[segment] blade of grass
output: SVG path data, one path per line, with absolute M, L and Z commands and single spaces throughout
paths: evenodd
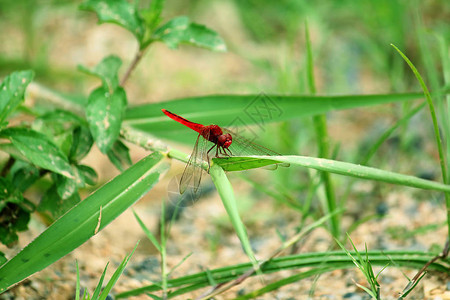
M 399 128 L 400 126 L 404 126 L 409 120 L 421 110 L 425 107 L 426 103 L 422 103 L 415 108 L 410 110 L 406 115 L 396 122 L 382 134 L 370 148 L 367 152 L 367 153 L 361 160 L 360 164 L 365 165 L 367 165 L 369 161 L 384 142 L 391 136 L 393 132 Z
M 76 270 L 77 276 L 75 296 L 75 300 L 79 300 L 80 298 L 80 275 L 78 262 L 76 260 Z
M 161 153 L 153 153 L 140 161 L 106 184 L 70 210 L 50 226 L 20 252 L 0 268 L 0 293 L 22 280 L 51 264 L 78 247 L 97 233 L 96 227 L 100 224 L 98 230 L 102 229 L 146 193 L 158 182 L 161 175 L 169 168 L 169 164 Z M 100 206 L 102 210 L 102 216 L 99 221 Z
M 258 263 L 255 257 L 249 241 L 245 226 L 240 217 L 239 214 L 234 193 L 231 184 L 225 174 L 222 168 L 214 164 L 210 167 L 210 174 L 213 182 L 222 200 L 224 206 L 236 232 L 241 242 L 243 248 L 246 254 L 249 258 L 253 265 L 254 269 L 259 269 Z
M 448 53 L 448 40 L 441 35 L 436 35 L 436 39 L 438 40 L 439 50 L 442 63 L 443 76 L 444 80 L 444 86 L 449 86 L 450 82 L 450 59 Z M 448 117 L 445 119 L 447 123 L 444 122 L 444 133 L 446 133 L 446 142 L 447 148 L 446 146 L 447 154 L 447 171 L 450 167 L 450 151 L 450 119 L 449 121 L 450 115 L 450 94 L 446 92 L 446 102 L 443 97 L 442 101 L 447 103 L 443 108 L 444 113 Z
M 353 262 L 344 251 L 329 251 L 327 252 L 304 253 L 293 255 L 277 257 L 267 262 L 260 270 L 265 274 L 286 270 L 306 268 L 324 268 L 324 273 L 329 272 L 329 267 L 333 270 L 338 269 L 347 269 L 354 266 Z M 398 267 L 415 268 L 420 268 L 434 256 L 434 253 L 425 253 L 421 251 L 368 251 L 368 256 L 373 265 L 380 266 L 384 266 L 390 262 L 395 261 Z M 207 274 L 203 271 L 195 274 L 188 275 L 178 278 L 169 279 L 168 284 L 169 288 L 173 289 L 178 287 L 181 290 L 175 290 L 170 295 L 179 295 L 183 293 L 190 292 L 210 285 Z M 237 278 L 248 271 L 252 267 L 252 263 L 245 263 L 209 270 L 216 283 L 223 283 Z M 121 293 L 115 296 L 119 299 L 161 290 L 161 285 L 157 283 Z M 449 260 L 445 261 L 433 261 L 429 268 L 450 275 L 450 270 L 448 267 Z M 355 251 L 350 251 L 351 255 L 356 255 Z M 311 275 L 312 276 L 321 273 L 316 273 Z
M 161 259 L 161 273 L 162 283 L 161 281 L 162 289 L 163 293 L 162 298 L 166 300 L 168 292 L 168 288 L 167 279 L 168 281 L 167 260 L 166 243 L 167 241 L 166 236 L 167 232 L 166 228 L 165 209 L 165 202 L 163 201 L 161 202 L 160 235 L 160 239 L 161 249 L 160 253 Z
M 154 245 L 158 252 L 161 252 L 161 246 L 159 242 L 157 240 L 155 236 L 146 226 L 141 219 L 133 209 L 133 213 L 141 228 L 153 245 Z
M 255 159 L 262 159 L 267 160 L 272 163 L 282 162 L 291 164 L 291 166 L 296 165 L 337 174 L 364 179 L 372 180 L 407 186 L 418 188 L 434 190 L 445 192 L 450 192 L 450 185 L 423 179 L 416 177 L 370 167 L 358 165 L 350 163 L 333 160 L 302 156 L 254 156 L 250 157 L 241 157 L 219 158 L 214 158 L 213 161 L 227 171 L 232 171 L 245 170 L 246 166 L 252 167 Z
M 111 278 L 108 283 L 102 291 L 99 300 L 105 300 L 108 296 L 109 292 L 113 289 L 112 288 L 116 283 L 120 276 L 123 272 L 130 259 L 134 253 L 139 243 L 138 241 L 130 254 L 126 256 L 125 257 L 119 266 L 116 270 Z
M 96 300 L 98 299 L 102 288 L 104 277 L 105 277 L 107 268 L 109 264 L 109 262 L 108 262 L 105 267 L 103 272 L 101 276 L 94 292 L 92 295 L 91 299 Z
M 314 229 L 320 226 L 330 218 L 333 216 L 329 214 L 325 216 L 303 228 L 303 230 L 292 237 L 287 241 L 283 242 L 281 246 L 267 258 L 259 262 L 259 266 L 258 270 L 263 267 L 267 263 L 280 254 L 285 250 L 298 242 L 303 237 Z M 211 299 L 235 286 L 241 284 L 245 280 L 256 272 L 255 268 L 249 270 L 239 277 L 232 281 L 221 284 L 216 286 L 210 291 L 204 295 L 198 298 L 204 300 Z
M 424 94 L 427 101 L 433 124 L 435 137 L 439 155 L 439 160 L 444 184 L 447 184 L 449 179 L 447 176 L 446 160 L 445 156 L 442 142 L 441 135 L 439 131 L 439 125 L 437 120 L 433 102 L 429 91 L 424 81 L 414 65 L 403 52 L 398 49 L 395 45 L 391 44 L 391 45 L 402 57 L 409 66 L 419 82 L 422 88 Z M 446 202 L 447 211 L 448 239 L 450 239 L 450 193 L 444 193 L 445 198 Z
M 213 121 L 222 126 L 232 126 L 238 120 L 240 124 L 250 125 L 255 124 L 259 121 L 246 112 L 255 100 L 259 99 L 260 95 L 210 95 L 206 96 L 178 99 L 132 107 L 128 109 L 123 123 L 123 128 L 139 130 L 157 137 L 191 144 L 196 132 L 183 127 L 164 116 L 161 112 L 162 108 L 172 111 L 193 122 L 209 124 Z M 389 103 L 414 100 L 424 97 L 421 93 L 407 93 L 403 94 L 367 95 L 333 96 L 316 96 L 294 95 L 290 96 L 276 95 L 265 95 L 266 100 L 277 113 L 273 113 L 267 122 L 273 122 L 290 120 L 322 114 L 332 111 Z
M 329 158 L 329 138 L 327 130 L 327 122 L 325 113 L 313 117 L 314 126 L 315 130 L 318 147 L 318 157 L 323 158 Z M 314 67 L 312 47 L 309 34 L 308 23 L 305 21 L 305 30 L 307 57 L 307 78 L 310 95 L 316 95 L 316 89 L 314 77 Z M 329 172 L 319 172 L 324 187 L 326 200 L 326 212 L 329 214 L 333 213 L 337 208 L 336 199 L 332 182 Z M 334 213 L 330 220 L 330 231 L 333 237 L 340 239 L 340 216 Z

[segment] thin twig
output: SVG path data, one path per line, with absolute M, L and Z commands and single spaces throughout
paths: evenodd
M 138 63 L 141 59 L 143 56 L 145 49 L 139 49 L 137 53 L 127 70 L 120 83 L 121 86 L 123 86 L 130 76 L 132 72 L 136 67 Z
M 430 265 L 439 259 L 444 259 L 448 257 L 450 249 L 449 246 L 449 241 L 448 238 L 442 252 L 434 257 L 425 264 L 411 280 L 404 289 L 401 294 L 399 298 L 399 299 L 403 299 L 403 295 L 408 292 L 416 285 L 417 281 L 421 279 L 422 278 L 424 274 L 423 274 Z

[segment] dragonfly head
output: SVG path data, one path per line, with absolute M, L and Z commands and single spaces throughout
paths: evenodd
M 224 148 L 228 148 L 232 143 L 232 138 L 231 134 L 227 133 L 228 134 L 223 134 L 218 137 L 218 145 L 219 145 Z

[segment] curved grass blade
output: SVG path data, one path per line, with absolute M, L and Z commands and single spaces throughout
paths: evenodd
M 163 160 L 164 156 L 160 153 L 153 153 L 140 161 L 112 180 L 70 210 L 50 226 L 39 236 L 0 268 L 0 294 L 8 288 L 38 271 L 43 269 L 78 247 L 101 230 L 146 193 L 158 182 L 160 177 L 169 167 L 168 161 Z
M 326 252 L 304 253 L 274 258 L 261 267 L 261 271 L 266 274 L 287 270 L 306 268 L 318 268 L 322 270 L 306 276 L 294 277 L 283 285 L 298 281 L 304 278 L 318 274 L 323 274 L 336 269 L 348 269 L 354 266 L 353 262 L 344 251 L 330 251 Z M 210 273 L 216 283 L 221 283 L 236 279 L 247 271 L 252 267 L 252 263 L 244 263 L 201 272 L 177 278 L 169 279 L 168 284 L 169 288 L 180 288 L 173 291 L 170 296 L 174 296 L 193 291 L 210 285 L 210 280 L 207 273 Z M 378 266 L 385 266 L 387 263 L 395 261 L 398 267 L 416 268 L 420 268 L 434 256 L 434 253 L 425 253 L 421 251 L 368 251 L 368 256 L 372 264 Z M 161 290 L 161 284 L 157 283 L 121 293 L 115 296 L 119 299 Z M 450 274 L 450 270 L 448 267 L 448 262 L 442 261 L 437 261 L 430 265 L 431 269 Z M 306 272 L 300 272 L 296 275 L 306 274 Z M 349 251 L 353 255 L 357 254 L 353 251 Z M 272 290 L 278 288 L 275 286 Z
M 291 165 L 296 165 L 337 174 L 365 179 L 378 181 L 418 188 L 441 191 L 446 192 L 450 192 L 450 185 L 423 179 L 416 177 L 370 167 L 340 161 L 303 156 L 254 156 L 250 157 L 241 157 L 219 158 L 214 158 L 213 161 L 226 171 L 239 171 L 254 168 L 258 165 L 281 163 L 290 163 Z

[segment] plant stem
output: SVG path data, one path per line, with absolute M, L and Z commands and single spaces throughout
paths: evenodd
M 166 237 L 167 231 L 166 232 L 165 211 L 165 204 L 163 199 L 161 207 L 161 218 L 160 237 L 161 253 L 160 251 L 161 259 L 161 284 L 163 295 L 162 294 L 162 299 L 167 299 L 167 290 L 168 286 L 167 283 L 168 277 L 167 279 L 168 271 L 167 273 L 166 248 L 166 241 L 167 241 Z
M 336 200 L 330 174 L 326 172 L 320 172 L 320 176 L 324 186 L 326 199 L 327 213 L 332 215 L 330 221 L 332 236 L 339 240 L 340 231 L 339 220 L 339 216 L 333 213 L 337 209 Z M 317 140 L 319 150 L 318 153 L 319 158 L 328 158 L 329 154 L 329 137 L 327 131 L 326 115 L 322 114 L 313 117 L 313 119 Z M 305 23 L 305 32 L 307 52 L 307 79 L 310 95 L 316 95 L 316 89 L 314 75 L 314 67 L 312 50 L 307 21 Z
M 142 58 L 145 51 L 145 49 L 139 49 L 136 55 L 131 63 L 128 68 L 120 83 L 121 86 L 123 86 L 130 76 L 132 72 L 136 67 L 138 63 L 141 59 Z

